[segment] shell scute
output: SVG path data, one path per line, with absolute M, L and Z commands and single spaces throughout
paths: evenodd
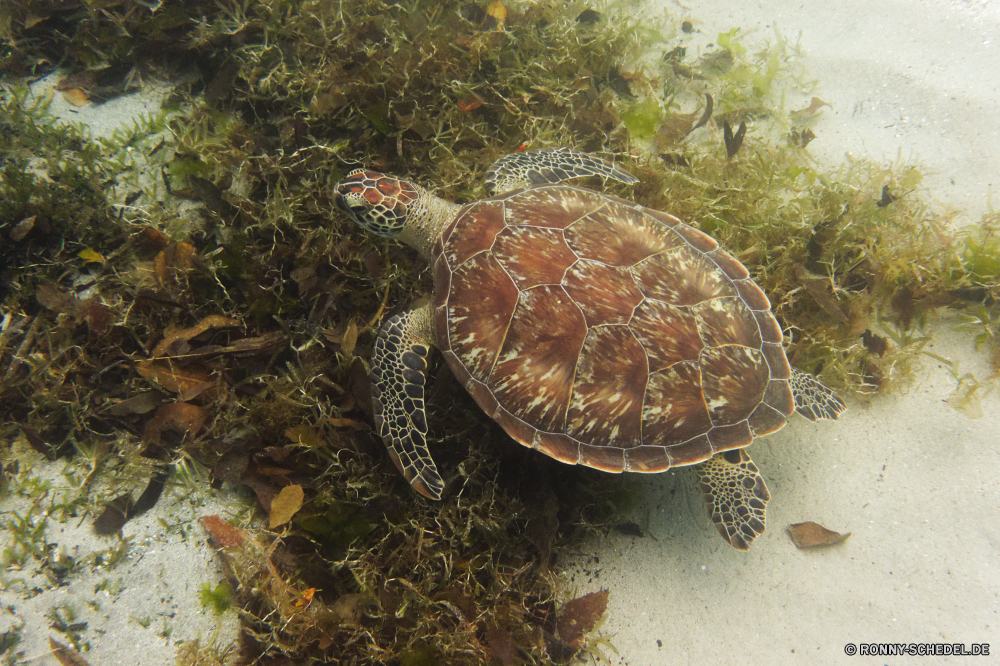
M 635 309 L 644 299 L 628 269 L 619 268 L 588 260 L 578 260 L 566 273 L 563 283 L 569 296 L 579 305 L 589 326 L 605 324 L 627 324 L 632 317 Z
M 783 340 L 783 334 L 780 326 L 770 311 L 753 311 L 754 316 L 757 321 L 763 342 L 781 344 Z
M 527 226 L 509 226 L 496 235 L 495 241 L 492 251 L 522 291 L 540 285 L 559 284 L 569 267 L 578 260 L 565 241 L 562 230 Z
M 733 281 L 741 297 L 751 310 L 770 310 L 771 305 L 768 298 L 757 284 L 748 279 L 745 280 Z
M 507 335 L 496 361 L 488 383 L 502 406 L 545 431 L 563 431 L 565 424 L 565 416 L 570 397 L 573 376 L 587 330 L 583 315 L 560 286 L 543 286 L 521 292 Z
M 535 435 L 532 447 L 562 462 L 575 465 L 581 463 L 581 444 L 575 439 L 566 434 L 560 433 L 543 432 L 539 431 Z
M 704 301 L 722 297 L 737 296 L 738 292 L 731 281 L 721 272 L 715 264 L 698 251 L 686 246 L 678 246 L 672 250 L 654 255 L 633 267 L 632 272 L 641 291 L 646 297 L 661 300 L 672 305 L 695 305 Z
M 682 361 L 697 361 L 704 346 L 698 331 L 698 321 L 688 308 L 675 306 L 653 299 L 646 299 L 635 310 L 630 326 L 637 339 L 646 351 L 650 373 Z
M 681 362 L 649 375 L 642 411 L 642 430 L 644 443 L 678 444 L 709 430 L 712 424 L 702 393 L 701 381 L 702 375 L 700 367 L 694 362 Z
M 714 455 L 714 451 L 707 435 L 701 435 L 697 437 L 676 446 L 672 447 L 670 451 L 675 465 L 681 466 L 694 464 L 705 461 Z
M 619 473 L 625 470 L 627 450 L 617 447 L 579 443 L 580 459 L 585 461 L 588 466 L 610 473 Z
M 606 205 L 606 197 L 597 193 L 581 189 L 558 187 L 538 187 L 509 196 L 505 199 L 506 217 L 509 224 L 528 224 L 540 227 L 563 229 Z
M 767 363 L 759 350 L 739 345 L 727 345 L 720 347 L 709 347 L 703 351 L 701 359 L 703 396 L 709 411 L 713 425 L 730 425 L 746 419 L 761 401 L 770 377 Z
M 506 409 L 501 406 L 497 410 L 493 417 L 494 419 L 506 432 L 513 439 L 524 446 L 531 448 L 537 432 L 537 428 L 526 422 L 522 419 L 512 414 Z
M 643 445 L 625 451 L 625 466 L 624 471 L 643 473 L 658 473 L 668 470 L 674 463 L 670 453 L 670 448 L 666 446 L 650 445 Z
M 448 348 L 455 352 L 472 375 L 481 381 L 486 380 L 493 366 L 499 349 L 505 337 L 519 298 L 517 287 L 493 254 L 483 253 L 471 259 L 457 269 L 451 276 L 451 290 L 446 294 L 448 310 Z
M 762 402 L 778 411 L 786 416 L 791 414 L 795 409 L 794 400 L 789 381 L 783 380 L 770 381 L 762 398 Z
M 592 328 L 588 332 L 575 369 L 575 375 L 565 428 L 568 434 L 582 441 L 603 443 L 618 448 L 627 448 L 640 444 L 641 413 L 646 385 L 645 378 L 646 370 L 645 351 L 627 326 L 601 326 Z
M 759 436 L 772 433 L 783 427 L 786 423 L 786 419 L 784 414 L 766 404 L 761 403 L 754 411 L 748 419 L 748 423 L 754 435 Z
M 732 425 L 715 427 L 707 433 L 713 449 L 716 453 L 747 446 L 752 442 L 753 436 L 748 422 L 744 420 Z
M 491 418 L 495 416 L 499 407 L 499 403 L 495 396 L 486 384 L 477 380 L 471 378 L 465 383 L 465 388 L 484 412 Z
M 668 213 L 648 208 L 642 208 L 641 210 L 646 214 L 652 217 L 662 224 L 670 228 L 684 224 L 680 219 Z
M 579 257 L 615 266 L 631 266 L 651 256 L 662 252 L 680 244 L 680 238 L 664 231 L 663 227 L 636 207 L 609 201 L 605 206 L 567 227 L 566 238 L 569 245 Z
M 734 281 L 746 279 L 749 277 L 749 272 L 745 266 L 734 257 L 727 252 L 721 249 L 717 249 L 706 254 L 712 259 L 727 276 Z
M 466 207 L 459 215 L 442 237 L 444 253 L 451 267 L 456 268 L 477 254 L 490 249 L 496 236 L 505 227 L 503 203 L 494 201 L 483 201 Z
M 713 347 L 731 344 L 745 345 L 759 348 L 762 342 L 758 324 L 751 312 L 738 297 L 724 297 L 706 301 L 690 308 L 691 312 L 698 324 L 699 333 L 706 346 Z
M 767 362 L 770 372 L 770 378 L 773 380 L 787 380 L 791 378 L 791 368 L 781 344 L 765 342 L 761 346 L 761 351 Z
M 718 248 L 718 243 L 710 236 L 686 224 L 681 223 L 674 227 L 674 231 L 682 237 L 695 248 L 704 253 L 708 253 Z

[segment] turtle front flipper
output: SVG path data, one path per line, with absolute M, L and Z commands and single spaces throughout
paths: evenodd
M 424 399 L 428 353 L 433 345 L 430 306 L 426 305 L 390 318 L 382 328 L 374 345 L 371 374 L 372 396 L 376 429 L 383 440 L 395 465 L 417 492 L 431 499 L 440 499 L 444 484 L 426 445 L 427 428 Z
M 735 449 L 718 454 L 696 467 L 710 515 L 719 532 L 726 541 L 739 550 L 747 550 L 754 539 L 765 531 L 765 510 L 770 494 L 758 469 L 744 449 Z
M 836 393 L 817 380 L 813 375 L 794 369 L 791 374 L 790 384 L 793 394 L 796 411 L 801 415 L 814 422 L 820 419 L 836 420 L 846 409 L 846 405 Z
M 613 179 L 628 184 L 636 183 L 638 179 L 611 164 L 592 155 L 573 151 L 564 147 L 552 149 L 541 149 L 519 152 L 504 156 L 492 165 L 487 172 L 485 180 L 487 191 L 493 194 L 511 191 L 516 189 L 533 185 L 552 184 L 575 178 L 587 176 L 600 176 Z

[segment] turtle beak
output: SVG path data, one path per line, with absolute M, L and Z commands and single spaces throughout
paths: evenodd
M 334 203 L 342 212 L 349 216 L 352 220 L 356 219 L 356 211 L 351 208 L 341 191 L 344 186 L 343 182 L 334 186 L 333 191 Z

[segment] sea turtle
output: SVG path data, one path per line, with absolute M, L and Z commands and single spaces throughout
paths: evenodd
M 633 184 L 635 177 L 594 156 L 560 148 L 519 152 L 500 159 L 486 173 L 490 198 L 459 205 L 440 199 L 414 183 L 367 169 L 352 170 L 333 190 L 337 207 L 364 229 L 409 243 L 429 260 L 434 279 L 434 300 L 387 319 L 374 344 L 371 377 L 375 423 L 394 463 L 418 493 L 439 500 L 444 485 L 426 445 L 424 388 L 429 350 L 438 346 L 454 374 L 482 409 L 516 441 L 566 463 L 583 465 L 610 472 L 657 472 L 696 463 L 711 517 L 726 542 L 743 551 L 764 529 L 768 489 L 745 449 L 755 437 L 779 430 L 794 410 L 810 419 L 835 418 L 846 408 L 840 398 L 810 375 L 790 368 L 768 299 L 739 261 L 718 247 L 717 241 L 672 216 L 616 197 L 562 183 L 568 179 L 595 175 Z

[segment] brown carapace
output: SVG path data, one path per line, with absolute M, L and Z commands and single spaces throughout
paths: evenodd
M 795 407 L 789 382 L 791 371 L 781 346 L 782 336 L 765 294 L 749 279 L 747 270 L 708 236 L 663 213 L 585 189 L 552 184 L 466 205 L 434 246 L 435 324 L 438 344 L 450 366 L 481 407 L 516 440 L 564 462 L 610 471 L 661 472 L 673 466 L 702 462 L 717 453 L 749 445 L 753 437 L 778 430 Z

